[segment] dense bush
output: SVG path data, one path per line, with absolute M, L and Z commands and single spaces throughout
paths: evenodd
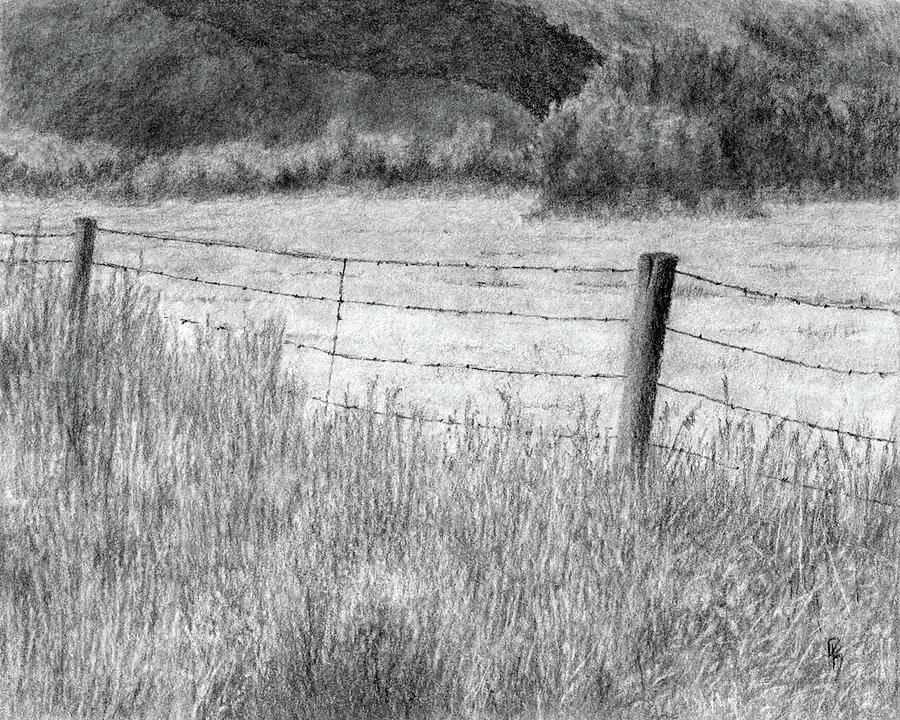
M 694 33 L 681 33 L 646 52 L 623 51 L 614 57 L 577 100 L 566 102 L 541 128 L 544 199 L 551 203 L 583 203 L 587 199 L 615 205 L 636 191 L 670 197 L 691 208 L 711 192 L 747 202 L 761 192 L 786 190 L 798 197 L 809 191 L 846 197 L 895 195 L 900 171 L 900 85 L 897 81 L 900 51 L 878 34 L 874 21 L 852 5 L 834 9 L 823 7 L 781 15 L 746 13 L 740 21 L 746 42 L 717 48 Z
M 660 106 L 634 103 L 621 90 L 612 90 L 599 80 L 576 100 L 566 104 L 545 123 L 541 132 L 543 198 L 551 204 L 600 202 L 609 205 L 620 205 L 637 190 L 646 190 L 651 201 L 665 195 L 690 208 L 696 207 L 705 193 L 718 185 L 720 161 L 717 139 L 708 123 L 702 120 L 690 118 Z
M 108 144 L 94 141 L 70 142 L 55 135 L 5 127 L 0 130 L 0 191 L 18 191 L 39 194 L 46 194 L 78 188 L 85 188 L 99 191 L 119 193 L 123 190 L 123 180 L 129 177 L 137 161 L 133 155 Z
M 900 51 L 879 36 L 876 24 L 853 5 L 830 9 L 825 6 L 776 15 L 754 12 L 745 14 L 740 23 L 748 41 L 734 47 L 716 47 L 692 33 L 684 34 L 645 55 L 624 53 L 605 74 L 634 101 L 671 105 L 689 116 L 705 118 L 717 136 L 724 164 L 721 179 L 726 186 L 748 193 L 761 188 L 798 188 L 808 185 L 849 194 L 885 195 L 895 192 L 900 162 L 900 86 L 897 81 Z

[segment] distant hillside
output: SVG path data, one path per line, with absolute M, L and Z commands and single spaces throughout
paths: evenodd
M 531 132 L 535 122 L 508 96 L 445 79 L 376 77 L 361 70 L 347 72 L 311 64 L 298 57 L 240 42 L 203 24 L 173 20 L 150 8 L 141 0 L 0 0 L 0 79 L 0 109 L 19 124 L 73 138 L 92 138 L 131 147 L 164 149 L 227 140 L 251 138 L 265 143 L 304 140 L 319 136 L 332 117 L 347 117 L 359 131 L 401 132 L 432 137 L 449 137 L 460 121 L 486 120 L 495 126 L 497 140 L 518 142 Z M 676 35 L 694 31 L 714 44 L 755 43 L 761 53 L 778 52 L 778 47 L 766 46 L 765 24 L 752 18 L 769 18 L 774 28 L 782 28 L 810 8 L 824 6 L 820 0 L 775 0 L 753 3 L 725 0 L 513 0 L 544 12 L 551 22 L 564 23 L 605 52 L 615 53 L 669 43 Z M 858 1 L 850 5 L 845 18 L 856 18 L 866 32 L 842 43 L 839 27 L 813 30 L 829 44 L 819 59 L 825 67 L 852 78 L 880 63 L 884 73 L 900 79 L 900 3 Z M 187 8 L 204 4 L 149 0 L 159 6 Z M 248 3 L 231 0 L 227 3 L 207 3 L 209 12 Z M 803 47 L 805 23 L 800 19 L 795 43 Z M 408 63 L 438 62 L 406 53 Z M 841 8 L 844 3 L 824 2 L 828 7 Z
M 173 19 L 207 24 L 240 41 L 277 49 L 322 66 L 365 73 L 378 77 L 425 77 L 455 80 L 505 94 L 542 118 L 552 105 L 579 93 L 587 78 L 588 71 L 601 63 L 603 57 L 592 45 L 563 26 L 549 23 L 543 13 L 528 6 L 510 4 L 502 0 L 281 0 L 143 0 Z
M 519 141 L 533 129 L 534 121 L 526 110 L 509 97 L 448 80 L 415 78 L 376 78 L 363 72 L 344 72 L 305 62 L 295 56 L 240 43 L 205 25 L 171 19 L 135 0 L 5 0 L 0 35 L 2 103 L 8 117 L 19 124 L 73 138 L 92 138 L 130 147 L 162 150 L 195 144 L 248 138 L 268 143 L 308 140 L 321 134 L 331 117 L 347 117 L 358 130 L 398 131 L 435 136 L 451 136 L 461 118 L 491 121 L 500 140 Z

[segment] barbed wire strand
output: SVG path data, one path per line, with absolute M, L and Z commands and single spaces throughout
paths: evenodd
M 709 455 L 677 446 L 669 446 L 651 442 L 652 447 L 672 453 L 679 453 L 705 460 L 721 468 L 737 472 L 744 472 L 744 468 L 724 463 Z M 756 471 L 755 476 L 768 480 L 792 486 L 814 491 L 822 492 L 826 494 L 834 494 L 835 489 L 796 481 L 789 478 Z M 900 508 L 897 504 L 876 498 L 862 496 L 838 489 L 838 494 L 849 499 L 861 502 L 874 504 L 893 509 Z
M 178 275 L 164 271 L 141 268 L 133 266 L 107 262 L 94 262 L 94 266 L 115 270 L 153 275 L 175 280 L 211 286 L 228 288 L 297 300 L 323 301 L 333 303 L 337 302 L 336 298 L 275 290 L 237 283 L 205 279 L 198 276 L 192 276 Z
M 282 344 L 313 351 L 332 357 L 354 361 L 392 364 L 439 369 L 443 368 L 479 372 L 539 377 L 543 376 L 582 379 L 622 379 L 624 375 L 598 373 L 588 374 L 548 371 L 509 369 L 482 366 L 471 364 L 465 364 L 419 361 L 403 358 L 387 358 L 364 356 L 347 353 L 336 352 L 317 346 L 289 339 L 285 339 Z M 172 316 L 163 316 L 164 318 L 177 320 L 182 324 L 205 325 L 203 321 Z M 215 329 L 234 332 L 240 329 L 224 325 L 209 325 Z
M 623 374 L 593 373 L 582 373 L 498 368 L 473 364 L 421 361 L 412 360 L 407 358 L 388 358 L 358 355 L 347 353 L 335 353 L 320 347 L 285 339 L 285 344 L 339 358 L 354 361 L 402 365 L 440 369 L 450 369 L 489 373 L 537 377 L 561 377 L 577 379 L 623 379 Z
M 428 312 L 440 314 L 451 314 L 461 316 L 475 315 L 535 319 L 547 321 L 576 322 L 621 323 L 631 322 L 626 318 L 599 316 L 577 316 L 551 315 L 535 313 L 526 313 L 514 311 L 503 311 L 479 309 L 449 308 L 372 301 L 345 299 L 345 304 L 413 311 Z
M 344 260 L 341 267 L 338 292 L 338 298 L 334 331 L 332 341 L 331 360 L 329 365 L 329 369 L 327 381 L 326 404 L 330 399 L 333 374 L 339 336 L 339 328 L 341 320 L 341 310 L 344 298 L 344 293 L 345 279 L 347 268 L 347 260 Z
M 819 308 L 855 311 L 887 312 L 896 315 L 900 315 L 900 310 L 888 307 L 850 304 L 835 301 L 823 302 L 818 302 L 794 296 L 780 294 L 776 292 L 766 292 L 742 286 L 715 280 L 696 274 L 676 269 L 676 274 L 691 278 L 697 281 L 720 287 L 731 289 L 741 292 L 746 296 L 763 298 Z
M 40 232 L 36 233 L 25 231 L 12 230 L 4 229 L 0 229 L 0 235 L 6 235 L 14 238 L 33 239 L 72 238 L 73 234 L 72 232 L 64 233 L 46 233 Z
M 49 265 L 61 265 L 72 264 L 72 259 L 54 258 L 15 258 L 13 259 L 0 259 L 0 264 L 7 265 L 16 265 L 21 264 L 26 265 L 30 264 Z
M 226 241 L 162 235 L 133 231 L 126 231 L 103 227 L 98 227 L 99 231 L 111 234 L 210 247 L 221 247 L 283 257 L 339 263 L 345 260 L 362 264 L 411 267 L 453 268 L 479 270 L 538 271 L 549 272 L 616 273 L 625 274 L 634 272 L 633 268 L 624 268 L 605 266 L 588 266 L 572 265 L 560 266 L 529 264 L 511 264 L 507 265 L 459 261 L 383 259 L 348 256 L 341 256 L 319 252 L 264 249 Z
M 819 364 L 812 364 L 786 357 L 773 354 L 753 348 L 738 345 L 707 337 L 701 334 L 697 334 L 667 326 L 667 331 L 677 335 L 684 336 L 715 345 L 757 355 L 788 364 L 810 369 L 828 371 L 844 375 L 877 376 L 884 378 L 892 377 L 897 375 L 897 371 L 846 369 Z
M 548 321 L 604 322 L 609 323 L 629 323 L 627 318 L 595 316 L 580 316 L 546 315 L 535 313 L 522 313 L 514 311 L 500 311 L 481 309 L 447 308 L 344 298 L 342 304 L 359 306 L 388 308 L 406 311 L 416 311 L 463 316 L 474 315 L 536 319 Z M 94 262 L 95 266 L 116 270 L 154 275 L 180 281 L 252 292 L 298 300 L 304 300 L 337 303 L 337 298 L 274 290 L 255 286 L 206 279 L 199 276 L 178 275 L 164 271 L 106 262 Z
M 392 413 L 368 407 L 334 401 L 313 396 L 309 396 L 309 399 L 324 405 L 352 411 L 362 412 L 392 419 L 398 419 L 408 421 L 419 421 L 427 423 L 441 424 L 448 426 L 458 426 L 467 424 L 463 421 L 457 420 L 453 418 L 435 418 L 424 416 L 409 415 L 401 413 Z
M 865 435 L 788 416 L 739 405 L 696 391 L 677 388 L 658 381 L 658 386 L 666 390 L 677 393 L 697 397 L 721 405 L 734 410 L 738 410 L 809 427 L 813 429 L 826 431 L 860 440 L 892 444 L 896 441 L 890 438 Z
M 574 432 L 567 430 L 540 428 L 517 428 L 513 426 L 480 422 L 474 419 L 470 421 L 457 419 L 453 417 L 437 418 L 424 415 L 412 415 L 394 412 L 388 412 L 368 407 L 358 405 L 325 400 L 316 396 L 308 396 L 313 401 L 346 410 L 362 412 L 388 418 L 414 422 L 421 422 L 456 427 L 463 427 L 470 426 L 480 429 L 502 432 L 521 433 L 527 435 L 543 434 L 554 439 L 601 439 L 614 440 L 617 436 L 599 432 L 591 434 Z

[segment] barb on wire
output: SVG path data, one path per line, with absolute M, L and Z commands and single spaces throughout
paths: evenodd
M 798 305 L 802 305 L 819 308 L 858 311 L 870 311 L 885 312 L 900 316 L 900 309 L 878 306 L 849 304 L 832 301 L 828 302 L 818 302 L 794 296 L 780 294 L 776 292 L 771 293 L 753 289 L 746 287 L 715 280 L 696 274 L 679 270 L 676 270 L 676 274 L 691 278 L 697 281 L 720 287 L 731 289 L 741 292 L 746 296 L 764 298 L 792 303 Z
M 898 373 L 894 371 L 876 370 L 845 369 L 819 364 L 812 364 L 794 359 L 776 355 L 749 347 L 733 344 L 686 331 L 667 326 L 667 331 L 677 335 L 684 336 L 715 345 L 761 356 L 784 363 L 806 368 L 833 372 L 850 376 L 856 375 L 861 376 L 877 376 L 882 378 L 895 377 Z
M 307 260 L 317 260 L 338 263 L 347 260 L 355 263 L 409 267 L 455 268 L 479 270 L 491 270 L 602 273 L 631 273 L 634 269 L 603 266 L 591 266 L 569 265 L 561 266 L 530 264 L 510 264 L 506 265 L 461 261 L 381 259 L 335 255 L 321 252 L 263 249 L 232 242 L 165 235 L 100 227 L 98 230 L 109 234 L 212 247 L 220 247 L 243 250 L 263 254 Z
M 224 324 L 214 324 L 194 319 L 167 315 L 163 314 L 161 318 L 168 320 L 177 320 L 181 325 L 188 324 L 199 326 L 206 325 L 218 331 L 224 331 L 229 333 L 233 333 L 237 331 L 237 328 Z
M 702 459 L 721 468 L 737 472 L 743 472 L 743 468 L 737 466 L 724 463 L 709 455 L 692 450 L 677 446 L 669 446 L 651 442 L 652 447 L 672 453 L 679 453 Z M 757 471 L 756 475 L 761 478 L 775 482 L 814 491 L 818 491 L 826 494 L 832 494 L 836 491 L 832 488 L 800 482 L 787 478 Z M 876 498 L 866 497 L 844 491 L 838 490 L 838 494 L 852 500 L 879 505 L 885 507 L 895 509 L 900 506 L 890 502 Z
M 809 427 L 813 429 L 831 432 L 840 435 L 862 440 L 892 444 L 896 441 L 890 438 L 865 435 L 800 419 L 735 404 L 725 400 L 696 391 L 677 388 L 658 381 L 658 386 L 666 390 L 677 393 L 697 397 L 721 405 L 734 410 L 738 410 Z
M 388 358 L 365 356 L 346 353 L 333 353 L 327 349 L 286 339 L 285 344 L 308 350 L 316 351 L 327 355 L 349 360 L 367 362 L 404 365 L 429 368 L 451 369 L 501 374 L 540 377 L 560 377 L 580 379 L 620 379 L 625 376 L 618 374 L 596 373 L 581 373 L 497 368 L 470 364 L 420 361 L 403 358 Z

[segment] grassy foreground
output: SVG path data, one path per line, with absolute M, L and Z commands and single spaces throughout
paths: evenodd
M 83 363 L 75 363 L 65 320 L 63 282 L 25 265 L 5 275 L 0 329 L 3 507 L 0 531 L 0 714 L 6 717 L 448 717 L 895 718 L 900 700 L 897 513 L 830 495 L 774 487 L 757 469 L 804 479 L 813 471 L 834 487 L 886 496 L 898 482 L 896 450 L 809 449 L 782 431 L 751 457 L 750 428 L 724 423 L 712 450 L 748 468 L 742 477 L 674 456 L 659 456 L 645 488 L 619 481 L 609 470 L 603 441 L 569 442 L 526 432 L 512 415 L 503 434 L 464 427 L 439 435 L 424 426 L 365 413 L 329 414 L 307 402 L 301 379 L 280 370 L 281 328 L 269 325 L 240 337 L 204 332 L 185 340 L 159 318 L 155 299 L 120 279 L 97 285 L 85 327 Z M 825 652 L 828 637 L 840 637 L 843 659 L 834 669 Z

